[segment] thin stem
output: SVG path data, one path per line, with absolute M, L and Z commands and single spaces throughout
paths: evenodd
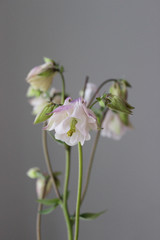
M 105 80 L 102 84 L 100 84 L 96 91 L 93 95 L 91 99 L 87 105 L 87 107 L 89 107 L 96 96 L 97 94 L 104 85 L 110 82 L 117 82 L 117 79 L 109 79 Z
M 65 96 L 65 81 L 64 76 L 62 71 L 59 71 L 62 81 L 62 87 L 61 100 L 61 104 L 65 103 L 64 102 Z
M 42 130 L 42 136 L 43 150 L 46 164 L 48 171 L 49 174 L 52 181 L 52 184 L 57 197 L 57 198 L 61 199 L 61 197 L 57 186 L 53 175 L 53 172 L 49 157 L 48 149 L 47 144 L 47 135 L 46 130 Z
M 102 124 L 105 117 L 108 111 L 108 109 L 107 107 L 103 114 L 100 124 L 99 129 L 96 134 L 95 140 L 93 144 L 91 153 L 90 157 L 89 166 L 88 168 L 86 181 L 82 195 L 81 200 L 81 205 L 84 199 L 88 188 L 90 177 L 92 167 L 95 154 L 97 146 L 98 146 L 98 142 L 100 135 Z
M 83 93 L 82 97 L 85 98 L 85 92 L 87 85 L 87 84 L 89 80 L 89 76 L 86 76 L 85 83 L 84 84 Z
M 41 220 L 42 216 L 41 218 L 42 214 L 41 216 L 40 211 L 42 211 L 43 205 L 42 203 L 38 203 L 37 217 L 36 228 L 37 236 L 37 240 L 41 240 Z M 46 181 L 45 184 L 42 195 L 42 200 L 45 196 L 46 188 L 48 181 Z
M 71 240 L 73 239 L 71 223 L 70 221 L 68 207 L 67 203 L 68 187 L 69 182 L 70 168 L 70 152 L 71 148 L 70 147 L 66 145 L 66 166 L 65 179 L 64 184 L 63 201 L 63 209 L 66 222 L 68 234 L 68 239 Z
M 78 143 L 79 159 L 79 175 L 78 184 L 77 199 L 76 213 L 75 220 L 75 233 L 74 240 L 78 240 L 79 230 L 79 217 L 80 207 L 81 195 L 82 183 L 83 167 L 83 159 L 82 148 L 81 143 Z

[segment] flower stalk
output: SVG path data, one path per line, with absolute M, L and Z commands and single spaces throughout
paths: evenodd
M 75 231 L 74 240 L 78 240 L 79 230 L 79 216 L 80 210 L 81 194 L 82 184 L 83 168 L 83 156 L 81 143 L 78 143 L 79 160 L 79 171 L 78 184 L 77 199 L 76 211 L 75 222 Z

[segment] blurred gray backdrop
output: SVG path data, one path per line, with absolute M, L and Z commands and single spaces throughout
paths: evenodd
M 105 79 L 112 77 L 118 78 L 125 77 L 133 86 L 129 93 L 129 101 L 135 108 L 134 114 L 131 118 L 135 130 L 129 131 L 119 142 L 108 139 L 101 139 L 97 151 L 88 192 L 81 211 L 100 211 L 104 209 L 108 209 L 107 213 L 92 222 L 81 222 L 79 239 L 124 240 L 160 240 L 160 160 L 159 156 L 160 148 L 159 140 L 160 131 L 159 122 L 160 114 L 159 110 L 160 74 L 160 0 L 83 0 L 79 1 L 73 0 L 16 0 L 12 1 L 6 0 L 0 0 L 0 70 L 1 82 L 0 93 L 1 135 L 0 133 L 1 148 L 0 187 L 1 191 L 0 204 L 1 208 L 0 221 L 0 239 L 7 240 L 27 240 L 36 239 L 35 224 L 37 207 L 35 189 L 35 182 L 26 177 L 26 171 L 31 167 L 38 166 L 46 172 L 41 146 L 41 125 L 33 126 L 33 117 L 31 113 L 31 109 L 25 96 L 28 86 L 24 79 L 31 68 L 42 63 L 44 56 L 52 58 L 65 66 L 65 72 L 67 91 L 75 98 L 82 87 L 86 75 L 90 75 L 90 81 L 99 84 Z M 54 213 L 43 217 L 43 240 L 66 239 L 66 229 L 62 214 L 60 209 L 56 209 Z M 72 191 L 70 197 L 70 210 L 75 206 L 77 178 L 77 150 L 75 146 L 72 153 L 72 173 L 69 186 Z M 64 153 L 60 146 L 57 147 L 50 142 L 50 154 L 54 154 L 53 168 L 64 172 Z M 84 149 L 85 160 L 84 175 L 88 162 L 88 158 L 91 142 L 86 143 Z M 54 82 L 54 87 L 61 88 L 58 76 Z

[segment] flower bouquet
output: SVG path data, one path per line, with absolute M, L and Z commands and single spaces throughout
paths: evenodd
M 83 88 L 76 99 L 72 99 L 70 95 L 66 91 L 64 73 L 64 67 L 49 58 L 44 58 L 44 64 L 33 68 L 29 73 L 26 80 L 30 85 L 27 92 L 27 96 L 31 105 L 33 106 L 33 113 L 35 116 L 34 124 L 43 123 L 42 134 L 44 157 L 48 173 L 44 174 L 37 166 L 28 170 L 27 175 L 31 178 L 36 179 L 36 187 L 38 207 L 37 218 L 37 240 L 41 240 L 41 218 L 43 214 L 49 214 L 53 212 L 56 207 L 61 207 L 66 223 L 68 236 L 68 240 L 78 240 L 79 232 L 79 225 L 80 219 L 95 219 L 106 211 L 95 213 L 88 212 L 81 213 L 80 208 L 86 195 L 90 178 L 92 166 L 96 149 L 100 136 L 112 138 L 116 140 L 120 139 L 125 133 L 127 129 L 132 128 L 129 118 L 129 116 L 134 108 L 127 102 L 128 90 L 131 86 L 129 82 L 123 79 L 107 79 L 98 86 L 88 81 L 90 77 L 86 77 Z M 61 173 L 52 168 L 52 162 L 50 161 L 47 143 L 47 135 L 49 135 L 53 141 L 53 144 L 60 144 L 66 155 L 66 166 L 63 189 L 63 194 L 59 187 L 60 183 L 59 176 Z M 70 170 L 71 148 L 76 145 L 78 146 L 79 172 L 78 176 L 77 197 L 75 201 L 75 210 L 72 214 L 68 208 L 69 194 L 68 188 L 69 184 Z M 83 171 L 83 144 L 91 139 L 90 131 L 95 131 L 96 135 L 91 150 L 90 159 L 86 179 L 82 187 Z M 57 74 L 61 75 L 62 87 L 60 91 L 52 87 L 53 78 Z M 46 198 L 53 187 L 56 197 L 52 198 Z M 110 83 L 110 88 L 106 92 L 106 85 Z M 103 95 L 101 93 L 103 87 Z

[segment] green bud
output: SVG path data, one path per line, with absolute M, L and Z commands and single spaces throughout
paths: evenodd
M 117 96 L 111 95 L 113 94 L 108 94 L 106 98 L 106 104 L 110 109 L 114 111 L 121 112 L 128 114 L 132 114 L 132 109 L 134 109 L 134 107 L 133 107 L 129 104 L 123 99 Z
M 38 167 L 34 167 L 34 168 L 29 169 L 26 174 L 27 174 L 28 177 L 33 179 L 41 177 L 39 176 L 42 175 L 39 168 Z
M 52 103 L 48 103 L 43 109 L 40 113 L 39 112 L 35 119 L 34 124 L 40 123 L 45 121 L 49 118 L 50 118 L 52 114 L 50 114 L 57 106 L 57 105 L 51 102 Z
M 121 95 L 121 91 L 120 84 L 116 82 L 110 87 L 109 92 L 109 93 L 113 95 L 118 96 L 120 97 Z

